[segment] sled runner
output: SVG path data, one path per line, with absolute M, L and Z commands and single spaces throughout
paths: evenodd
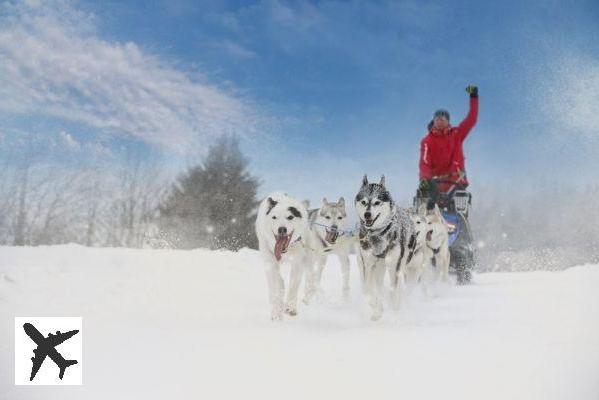
M 437 199 L 437 204 L 448 226 L 450 258 L 450 270 L 457 275 L 457 280 L 459 284 L 468 283 L 471 279 L 471 272 L 475 265 L 475 258 L 473 241 L 470 226 L 468 221 L 468 217 L 472 196 L 468 191 L 456 188 L 456 183 L 452 181 L 433 179 L 438 184 L 450 184 L 449 188 L 446 192 L 440 191 Z M 427 204 L 429 198 L 428 193 L 425 193 L 418 189 L 414 201 L 414 209 L 418 210 L 421 204 Z

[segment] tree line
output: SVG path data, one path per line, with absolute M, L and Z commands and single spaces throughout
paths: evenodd
M 257 203 L 258 179 L 248 172 L 248 161 L 241 152 L 235 137 L 224 137 L 210 147 L 204 160 L 183 173 L 172 183 L 160 178 L 159 168 L 138 161 L 131 161 L 109 173 L 99 168 L 62 168 L 53 163 L 35 162 L 34 157 L 25 157 L 15 165 L 6 165 L 0 171 L 0 245 L 31 246 L 76 243 L 88 246 L 109 247 L 160 247 L 190 249 L 195 248 L 225 249 L 237 250 L 243 247 L 255 248 L 257 244 L 253 228 Z
M 0 245 L 32 246 L 71 243 L 100 247 L 208 248 L 237 250 L 244 247 L 256 248 L 257 242 L 254 232 L 254 221 L 258 203 L 257 194 L 259 180 L 248 172 L 249 161 L 243 155 L 235 137 L 224 137 L 211 146 L 202 162 L 189 168 L 173 181 L 161 177 L 160 168 L 134 158 L 120 167 L 62 167 L 34 156 L 41 149 L 34 149 L 16 162 L 5 160 L 0 167 Z M 480 270 L 528 269 L 556 269 L 586 262 L 599 262 L 599 210 L 593 200 L 599 196 L 599 185 L 590 182 L 586 187 L 565 187 L 563 183 L 540 182 L 528 190 L 516 190 L 512 187 L 478 186 L 470 219 L 478 251 Z

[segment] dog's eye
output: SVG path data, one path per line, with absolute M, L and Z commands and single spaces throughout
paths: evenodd
M 432 225 L 432 222 L 428 222 L 428 225 Z
M 382 203 L 379 201 L 375 201 L 374 204 L 376 206 L 380 205 Z
M 364 199 L 363 201 L 362 199 L 361 204 L 365 206 L 367 203 Z
M 418 221 L 415 223 L 420 224 L 421 224 L 421 221 Z
M 337 217 L 338 220 L 340 220 L 344 217 L 338 216 L 340 217 Z
M 331 219 L 331 217 L 329 216 L 324 217 L 327 219 Z
M 275 216 L 273 216 L 272 219 L 275 220 L 278 218 Z
M 291 215 L 287 217 L 288 220 L 292 220 L 294 217 Z

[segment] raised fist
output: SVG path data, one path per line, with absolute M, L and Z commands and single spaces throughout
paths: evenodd
M 466 92 L 470 94 L 471 97 L 478 97 L 478 87 L 474 85 L 468 85 L 465 90 L 466 90 Z

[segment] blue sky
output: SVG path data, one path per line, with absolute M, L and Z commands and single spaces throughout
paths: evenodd
M 599 4 L 595 1 L 528 1 L 488 2 L 474 1 L 264 2 L 190 1 L 48 1 L 6 2 L 0 12 L 0 140 L 5 153 L 18 154 L 17 137 L 51 141 L 50 153 L 57 162 L 86 163 L 105 158 L 116 164 L 131 155 L 158 161 L 172 174 L 196 160 L 215 137 L 232 132 L 240 135 L 253 172 L 262 179 L 261 194 L 277 189 L 316 201 L 323 196 L 352 198 L 364 172 L 376 177 L 383 172 L 397 197 L 407 200 L 417 183 L 418 144 L 434 109 L 449 108 L 454 124 L 466 115 L 468 100 L 463 87 L 472 82 L 480 87 L 481 108 L 479 122 L 466 143 L 467 168 L 474 191 L 497 185 L 533 185 L 539 178 L 581 184 L 598 181 L 592 171 L 599 170 L 599 45 Z

